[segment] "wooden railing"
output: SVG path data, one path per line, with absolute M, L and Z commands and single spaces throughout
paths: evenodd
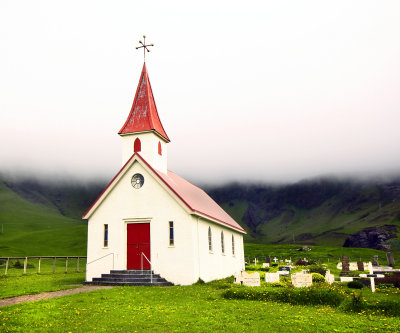
M 28 260 L 38 260 L 38 269 L 37 273 L 40 274 L 41 266 L 41 261 L 45 259 L 48 259 L 53 260 L 53 274 L 55 273 L 56 267 L 56 260 L 59 259 L 65 259 L 65 273 L 68 273 L 68 261 L 71 259 L 76 259 L 77 261 L 76 268 L 76 272 L 80 272 L 80 260 L 88 258 L 85 256 L 30 256 L 28 257 L 0 257 L 0 261 L 5 261 L 5 271 L 4 275 L 7 275 L 10 260 L 23 260 L 24 262 L 24 275 L 27 272 Z

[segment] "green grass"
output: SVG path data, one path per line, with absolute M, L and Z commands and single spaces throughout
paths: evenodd
M 156 287 L 119 287 L 109 290 L 102 290 L 6 307 L 0 309 L 0 323 L 4 332 L 32 331 L 73 332 L 91 331 L 102 332 L 117 331 L 128 332 L 214 332 L 219 331 L 242 332 L 280 331 L 325 332 L 366 332 L 380 330 L 400 331 L 400 318 L 371 314 L 346 313 L 327 306 L 304 306 L 281 303 L 243 300 L 229 300 L 221 297 L 228 287 L 226 283 L 216 282 L 210 284 L 164 288 Z
M 86 255 L 87 233 L 87 226 L 86 222 L 66 217 L 60 214 L 56 208 L 37 203 L 35 204 L 24 199 L 8 188 L 0 181 L 0 225 L 3 225 L 3 233 L 0 232 L 0 257 L 11 256 L 49 256 Z
M 5 298 L 24 295 L 36 294 L 44 292 L 54 291 L 78 287 L 75 285 L 82 285 L 85 279 L 85 273 L 69 272 L 71 273 L 60 273 L 52 274 L 48 273 L 39 275 L 35 274 L 19 276 L 0 276 L 0 298 Z

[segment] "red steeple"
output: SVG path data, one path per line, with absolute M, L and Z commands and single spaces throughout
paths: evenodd
M 148 75 L 146 65 L 144 64 L 132 107 L 128 117 L 125 123 L 118 134 L 126 134 L 138 132 L 148 131 L 152 130 L 156 132 L 168 141 L 170 141 L 161 123 L 157 110 Z

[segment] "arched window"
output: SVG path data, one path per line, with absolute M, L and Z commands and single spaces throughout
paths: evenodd
M 210 226 L 208 229 L 208 238 L 209 250 L 211 253 L 212 249 L 212 234 Z
M 234 237 L 232 234 L 232 255 L 235 255 L 235 248 Z
M 158 147 L 158 154 L 161 155 L 162 155 L 162 148 L 161 143 L 159 140 Z
M 141 150 L 141 142 L 139 138 L 136 138 L 134 142 L 134 150 L 135 154 L 136 152 L 140 152 Z
M 226 253 L 225 252 L 224 241 L 224 235 L 222 230 L 221 232 L 221 246 L 222 254 Z

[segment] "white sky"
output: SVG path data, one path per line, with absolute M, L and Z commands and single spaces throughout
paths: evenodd
M 156 44 L 147 55 L 147 66 L 160 117 L 171 140 L 169 147 L 169 169 L 193 180 L 203 182 L 238 180 L 291 181 L 327 173 L 400 172 L 400 1 L 394 1 L 151 1 L 15 1 L 0 0 L 0 169 L 109 178 L 120 168 L 120 137 L 116 134 L 125 121 L 133 100 L 143 62 L 143 53 L 134 49 L 144 33 L 148 42 Z

